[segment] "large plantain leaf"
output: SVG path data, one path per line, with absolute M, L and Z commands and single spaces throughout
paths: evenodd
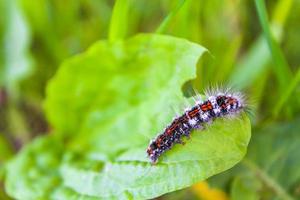
M 246 151 L 250 136 L 250 122 L 245 114 L 239 115 L 232 119 L 218 119 L 205 130 L 192 133 L 192 137 L 184 146 L 177 145 L 163 156 L 157 165 L 152 166 L 146 156 L 145 150 L 150 139 L 160 132 L 175 115 L 172 111 L 171 105 L 178 111 L 185 99 L 182 94 L 181 88 L 185 81 L 195 78 L 197 61 L 204 51 L 202 47 L 182 39 L 166 36 L 151 34 L 141 34 L 124 41 L 117 41 L 112 43 L 105 41 L 98 42 L 88 51 L 65 62 L 60 68 L 57 74 L 51 81 L 47 90 L 47 97 L 45 105 L 48 118 L 56 132 L 47 138 L 41 138 L 30 145 L 14 160 L 9 164 L 6 183 L 7 190 L 12 197 L 19 198 L 24 198 L 24 190 L 28 199 L 48 198 L 53 199 L 79 198 L 84 199 L 136 199 L 151 198 L 189 186 L 196 182 L 228 169 L 241 160 Z M 53 160 L 51 167 L 46 168 L 47 159 Z M 41 188 L 37 187 L 41 180 Z M 38 172 L 31 175 L 30 171 Z
M 215 121 L 214 125 L 207 130 L 193 133 L 192 138 L 185 146 L 177 145 L 163 157 L 157 165 L 151 166 L 145 155 L 146 142 L 143 147 L 129 150 L 117 157 L 112 162 L 105 162 L 101 172 L 75 167 L 77 162 L 64 165 L 61 169 L 64 185 L 81 194 L 105 198 L 113 198 L 128 197 L 136 199 L 145 198 L 152 198 L 168 192 L 187 187 L 199 181 L 230 168 L 240 160 L 244 156 L 250 135 L 249 122 L 246 115 L 231 121 L 221 120 Z M 94 159 L 94 162 L 100 162 L 101 160 Z M 97 156 L 89 156 L 92 158 Z

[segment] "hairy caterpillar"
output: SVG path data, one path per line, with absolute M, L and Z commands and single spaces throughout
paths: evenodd
M 172 122 L 168 125 L 162 133 L 158 135 L 155 139 L 151 140 L 149 145 L 147 149 L 147 154 L 150 159 L 152 164 L 155 164 L 160 156 L 166 151 L 172 148 L 173 145 L 177 143 L 182 143 L 182 139 L 184 136 L 189 138 L 192 130 L 198 129 L 202 129 L 204 125 L 210 122 L 216 118 L 235 114 L 239 112 L 245 108 L 244 99 L 243 95 L 241 93 L 237 93 L 214 91 L 216 92 L 210 92 L 206 95 L 208 99 L 204 102 L 196 101 L 194 106 L 191 108 L 186 110 L 181 116 L 174 118 Z

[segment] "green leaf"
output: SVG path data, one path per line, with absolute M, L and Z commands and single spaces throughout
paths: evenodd
M 119 156 L 112 162 L 105 162 L 104 166 L 100 173 L 97 171 L 86 170 L 81 168 L 74 167 L 74 163 L 63 165 L 61 169 L 61 173 L 63 177 L 64 185 L 81 194 L 105 198 L 113 198 L 128 197 L 136 199 L 146 199 L 156 197 L 169 192 L 187 187 L 193 184 L 230 168 L 242 159 L 245 154 L 247 145 L 250 137 L 250 124 L 248 119 L 245 115 L 240 118 L 229 120 L 227 119 L 215 121 L 211 127 L 204 131 L 200 131 L 192 133 L 192 139 L 183 146 L 177 145 L 170 151 L 165 154 L 157 165 L 151 166 L 145 155 L 145 149 L 146 143 L 139 148 L 133 148 L 125 152 Z M 95 154 L 88 156 L 95 159 L 99 162 L 102 159 L 97 159 Z M 101 191 L 97 188 L 106 188 Z
M 298 67 L 297 73 L 296 71 L 295 75 L 284 92 L 281 96 L 278 101 L 274 107 L 273 111 L 273 115 L 274 117 L 278 117 L 284 105 L 289 99 L 293 93 L 293 92 L 296 88 L 298 84 L 299 86 L 300 80 L 300 70 Z
M 81 131 L 82 135 L 80 139 L 85 138 L 86 132 L 90 133 L 88 139 L 108 131 L 99 129 L 108 129 L 105 127 L 115 127 L 114 135 L 123 134 L 127 132 L 136 131 L 140 135 L 144 134 L 152 137 L 153 133 L 157 133 L 172 117 L 175 113 L 170 111 L 172 106 L 177 106 L 183 99 L 181 87 L 184 82 L 195 77 L 195 66 L 199 58 L 205 49 L 202 47 L 182 39 L 160 35 L 145 34 L 141 34 L 125 41 L 119 41 L 112 43 L 105 41 L 101 41 L 97 43 L 86 53 L 75 57 L 63 63 L 57 74 L 47 87 L 47 98 L 45 103 L 46 113 L 50 122 L 55 129 L 59 132 L 73 135 Z
M 6 192 L 12 197 L 19 199 L 48 199 L 48 195 L 50 194 L 53 189 L 59 186 L 60 178 L 58 172 L 58 167 L 60 163 L 62 156 L 63 148 L 62 143 L 58 141 L 54 138 L 49 136 L 44 136 L 46 137 L 35 139 L 31 144 L 24 148 L 20 154 L 10 162 L 8 164 L 6 167 L 6 177 L 5 184 Z
M 246 88 L 250 86 L 261 76 L 265 76 L 265 73 L 269 68 L 268 62 L 269 63 L 271 59 L 271 54 L 268 47 L 267 41 L 264 39 L 262 33 L 251 46 L 249 50 L 245 53 L 237 64 L 236 70 L 232 72 L 230 79 L 231 84 L 239 88 Z M 286 22 L 286 20 L 291 12 L 292 4 L 293 0 L 281 0 L 276 3 L 274 14 L 270 24 L 271 33 L 269 34 L 273 35 L 277 42 L 280 43 L 282 39 L 283 28 Z
M 164 33 L 166 30 L 168 26 L 173 19 L 174 17 L 177 13 L 184 5 L 186 2 L 186 0 L 179 0 L 175 8 L 173 8 L 171 12 L 165 17 L 159 26 L 156 31 L 156 33 Z
M 256 7 L 261 25 L 265 36 L 268 43 L 269 49 L 271 53 L 273 61 L 274 61 L 274 71 L 280 84 L 281 90 L 282 91 L 284 91 L 288 83 L 292 76 L 290 69 L 290 68 L 280 47 L 277 42 L 276 42 L 269 26 L 269 22 L 268 21 L 266 8 L 264 0 L 255 0 Z
M 100 41 L 85 53 L 70 59 L 63 63 L 55 77 L 51 81 L 47 89 L 47 98 L 45 104 L 46 112 L 49 120 L 56 132 L 52 135 L 38 140 L 28 146 L 8 167 L 6 186 L 9 194 L 18 198 L 25 196 L 29 199 L 47 198 L 54 199 L 67 199 L 71 198 L 92 199 L 136 199 L 153 198 L 169 192 L 184 188 L 230 168 L 241 160 L 245 154 L 250 137 L 250 123 L 248 118 L 244 113 L 233 118 L 219 119 L 215 121 L 205 131 L 196 131 L 192 133 L 192 137 L 185 146 L 177 145 L 162 156 L 157 165 L 152 166 L 146 156 L 145 150 L 149 140 L 162 130 L 172 119 L 174 115 L 171 106 L 178 110 L 186 100 L 182 93 L 181 88 L 186 81 L 195 78 L 196 70 L 195 66 L 205 49 L 199 45 L 174 37 L 152 34 L 141 34 L 127 40 L 114 42 Z M 35 191 L 40 183 L 39 192 Z
M 109 36 L 109 40 L 113 41 L 116 40 L 120 39 L 124 39 L 127 33 L 128 19 L 128 12 L 130 0 L 116 0 L 113 11 L 110 24 Z
M 127 199 L 153 198 L 168 192 L 187 187 L 197 182 L 227 169 L 231 167 L 235 164 L 244 156 L 249 138 L 250 134 L 248 117 L 245 116 L 231 120 L 226 119 L 215 121 L 211 127 L 204 131 L 194 132 L 190 141 L 184 146 L 178 145 L 168 152 L 157 165 L 152 166 L 145 157 L 144 148 L 139 148 L 128 150 L 111 162 L 104 162 L 95 158 L 95 155 L 85 154 L 85 152 L 75 153 L 68 153 L 63 147 L 61 143 L 51 137 L 40 138 L 23 150 L 21 154 L 9 164 L 7 173 L 6 188 L 8 193 L 12 196 L 16 198 L 39 199 L 53 197 L 53 199 L 61 198 L 80 197 L 83 199 L 101 198 L 110 199 L 118 199 L 122 198 Z

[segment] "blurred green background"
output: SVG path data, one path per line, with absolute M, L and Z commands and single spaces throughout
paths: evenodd
M 181 37 L 202 45 L 210 51 L 199 61 L 197 71 L 199 77 L 189 83 L 201 93 L 205 87 L 217 84 L 231 85 L 246 92 L 254 114 L 251 116 L 253 131 L 249 149 L 246 158 L 234 168 L 187 189 L 162 196 L 158 199 L 294 199 L 300 199 L 300 160 L 299 156 L 300 142 L 300 69 L 300 0 L 272 0 L 265 1 L 217 0 L 203 1 L 181 0 L 177 1 L 171 0 L 154 1 L 140 0 L 129 0 L 129 14 L 124 32 L 127 38 L 140 32 L 156 32 Z M 35 137 L 51 130 L 44 116 L 43 103 L 47 81 L 53 76 L 58 66 L 64 59 L 84 51 L 97 40 L 107 38 L 109 34 L 109 27 L 114 1 L 110 0 L 40 0 L 36 1 L 26 0 L 0 0 L 0 7 L 0 141 L 0 162 L 1 166 Z M 0 199 L 9 199 L 5 194 L 2 181 L 2 172 L 0 167 Z

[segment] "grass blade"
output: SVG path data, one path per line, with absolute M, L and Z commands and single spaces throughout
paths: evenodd
M 270 188 L 277 194 L 280 199 L 285 200 L 294 200 L 284 189 L 281 185 L 280 185 L 271 177 L 264 171 L 261 169 L 254 163 L 250 160 L 248 159 L 244 159 L 242 163 L 245 166 L 255 173 L 258 178 Z
M 109 32 L 109 36 L 108 36 L 110 41 L 114 41 L 119 39 L 123 39 L 126 35 L 127 34 L 128 16 L 129 0 L 117 0 L 114 6 L 110 23 Z
M 266 40 L 263 37 L 263 35 L 260 35 L 257 40 L 253 44 L 248 51 L 241 59 L 238 63 L 235 69 L 236 69 L 232 74 L 229 82 L 237 88 L 242 89 L 249 87 L 258 79 L 260 79 L 261 74 L 266 74 L 265 72 L 269 69 L 270 65 L 269 65 L 271 58 Z M 279 44 L 282 39 L 283 28 L 286 22 L 286 20 L 290 13 L 291 7 L 292 9 L 293 0 L 281 0 L 276 3 L 275 10 L 272 17 L 271 24 L 271 29 L 273 36 L 274 34 L 275 39 Z
M 268 22 L 266 9 L 265 2 L 262 0 L 255 0 L 255 2 L 261 25 L 271 53 L 274 63 L 274 71 L 276 75 L 280 85 L 281 91 L 282 91 L 290 80 L 291 78 L 291 72 L 288 64 L 279 46 L 275 40 L 272 34 L 269 26 L 269 22 Z
M 169 24 L 176 14 L 182 7 L 185 4 L 186 0 L 179 0 L 179 1 L 176 7 L 167 15 L 159 26 L 156 31 L 156 33 L 161 33 L 165 32 Z
M 273 117 L 276 118 L 280 112 L 283 107 L 284 103 L 285 104 L 292 94 L 292 93 L 296 87 L 300 82 L 300 70 L 299 68 L 295 76 L 285 91 L 281 96 L 281 97 L 275 106 L 274 110 L 273 111 Z

